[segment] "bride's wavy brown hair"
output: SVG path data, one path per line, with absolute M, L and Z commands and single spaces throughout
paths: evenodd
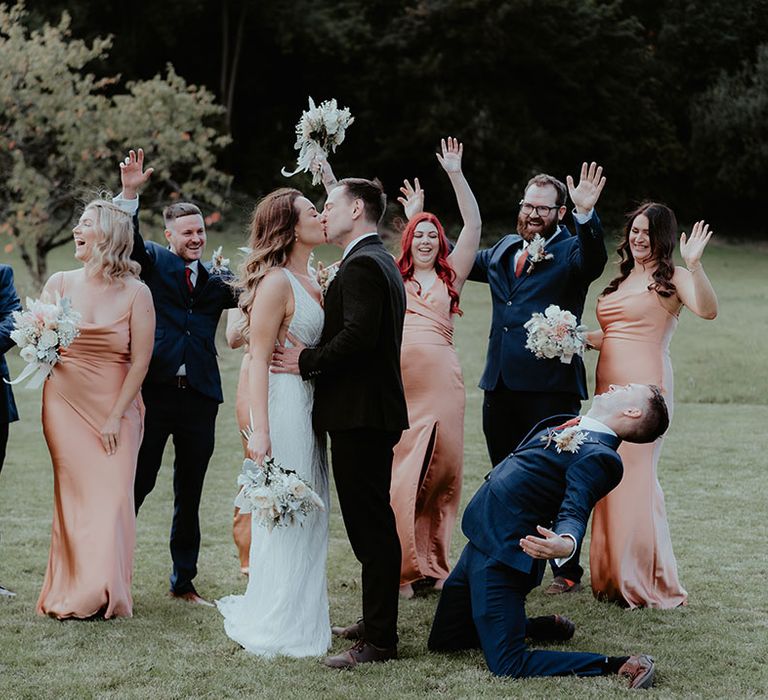
M 602 297 L 617 290 L 619 286 L 628 276 L 635 264 L 630 248 L 629 237 L 634 220 L 638 215 L 645 215 L 649 222 L 649 239 L 652 259 L 656 261 L 657 266 L 652 275 L 653 281 L 647 288 L 664 297 L 669 297 L 676 293 L 676 286 L 671 282 L 674 272 L 673 254 L 677 237 L 677 222 L 674 212 L 667 206 L 654 202 L 645 202 L 627 215 L 623 239 L 617 249 L 620 259 L 618 276 L 614 278 L 602 292 Z
M 130 258 L 133 248 L 134 231 L 132 217 L 111 202 L 101 199 L 95 199 L 85 205 L 84 211 L 90 210 L 94 212 L 94 227 L 99 235 L 93 247 L 90 258 L 85 267 L 101 276 L 105 281 L 110 282 L 127 277 L 139 277 L 141 269 L 139 264 Z
M 233 283 L 240 291 L 239 306 L 247 317 L 250 312 L 258 284 L 268 271 L 276 267 L 284 267 L 295 240 L 295 228 L 299 219 L 299 213 L 295 205 L 296 200 L 303 195 L 300 191 L 290 188 L 281 188 L 265 196 L 256 206 L 251 219 L 248 245 L 250 252 L 238 272 L 238 277 Z

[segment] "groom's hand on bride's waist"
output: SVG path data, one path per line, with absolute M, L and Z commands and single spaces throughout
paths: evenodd
M 288 347 L 276 344 L 270 365 L 270 372 L 275 373 L 287 373 L 300 375 L 299 360 L 299 356 L 306 346 L 302 343 L 289 332 L 286 335 L 286 340 L 291 341 L 292 347 Z

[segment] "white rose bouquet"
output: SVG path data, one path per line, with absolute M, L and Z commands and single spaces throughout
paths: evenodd
M 304 111 L 296 127 L 297 138 L 294 147 L 299 153 L 297 160 L 297 168 L 292 172 L 288 172 L 284 167 L 281 172 L 284 176 L 290 177 L 300 172 L 308 172 L 315 158 L 327 158 L 330 152 L 335 152 L 338 145 L 344 141 L 346 129 L 355 121 L 348 108 L 339 109 L 335 99 L 324 101 L 317 107 L 310 96 L 308 110 Z M 321 183 L 321 173 L 317 170 L 313 175 L 313 186 Z
M 271 457 L 266 457 L 262 466 L 249 459 L 244 460 L 242 473 L 238 476 L 238 484 L 242 487 L 233 504 L 243 513 L 250 512 L 255 522 L 271 531 L 275 527 L 287 527 L 296 524 L 301 525 L 308 515 L 315 510 L 325 510 L 325 505 L 320 497 L 305 480 L 301 479 L 293 470 L 285 469 Z
M 559 358 L 562 363 L 570 364 L 574 355 L 582 355 L 586 346 L 584 335 L 587 326 L 579 325 L 575 315 L 569 311 L 560 309 L 558 305 L 549 305 L 543 313 L 536 312 L 524 325 L 528 335 L 525 347 L 533 352 L 538 359 L 548 359 Z
M 73 310 L 69 299 L 61 296 L 57 293 L 55 303 L 48 303 L 41 300 L 26 299 L 26 311 L 13 311 L 14 329 L 9 336 L 19 346 L 21 358 L 28 362 L 27 366 L 12 384 L 17 384 L 29 379 L 28 388 L 38 388 L 50 374 L 55 364 L 61 359 L 60 350 L 68 347 L 79 334 L 80 314 Z

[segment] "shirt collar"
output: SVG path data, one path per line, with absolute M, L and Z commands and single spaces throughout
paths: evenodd
M 346 247 L 342 255 L 342 259 L 346 258 L 346 257 L 354 246 L 362 239 L 378 235 L 378 231 L 374 231 L 362 234 L 351 241 Z
M 198 272 L 198 266 L 199 260 L 194 260 L 192 261 L 184 264 L 186 265 L 184 266 L 192 270 L 192 272 Z
M 581 417 L 578 427 L 583 430 L 594 432 L 598 432 L 605 433 L 612 436 L 617 437 L 616 433 L 605 424 L 598 420 L 585 415 Z

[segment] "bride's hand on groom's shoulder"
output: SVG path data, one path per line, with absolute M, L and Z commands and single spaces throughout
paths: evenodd
M 270 371 L 277 374 L 281 373 L 300 374 L 299 361 L 299 356 L 306 346 L 288 331 L 286 338 L 293 346 L 289 347 L 281 345 L 276 345 L 274 349 L 270 366 Z

